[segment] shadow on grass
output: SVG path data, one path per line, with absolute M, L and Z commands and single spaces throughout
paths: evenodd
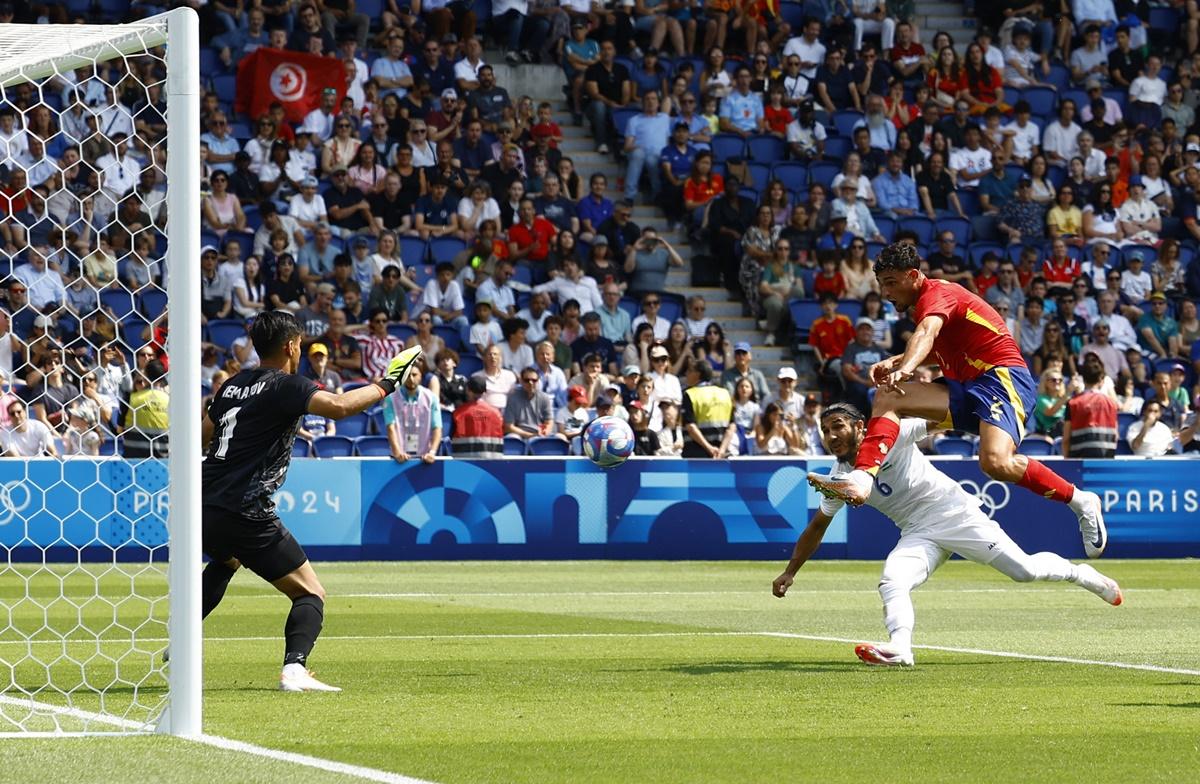
M 1161 708 L 1200 709 L 1200 702 L 1174 703 L 1162 703 L 1143 702 L 1139 703 L 1119 703 L 1113 704 L 1119 707 L 1136 707 Z

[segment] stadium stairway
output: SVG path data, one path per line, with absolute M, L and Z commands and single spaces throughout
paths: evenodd
M 686 297 L 699 294 L 708 302 L 706 314 L 722 325 L 730 344 L 745 340 L 752 345 L 753 366 L 761 370 L 774 388 L 774 380 L 779 367 L 792 365 L 791 350 L 787 345 L 763 346 L 765 334 L 757 329 L 754 318 L 742 315 L 742 303 L 731 300 L 725 288 L 695 287 L 691 285 L 691 256 L 702 251 L 690 245 L 685 232 L 667 233 L 667 219 L 658 207 L 646 204 L 649 197 L 642 193 L 636 201 L 633 220 L 640 226 L 653 226 L 670 241 L 684 260 L 684 266 L 670 269 L 667 281 L 669 292 Z M 614 200 L 622 198 L 617 186 L 618 178 L 624 178 L 624 167 L 610 156 L 597 153 L 588 126 L 573 126 L 570 113 L 566 111 L 561 90 L 562 72 L 557 67 L 542 65 L 513 68 L 503 65 L 494 65 L 498 84 L 505 87 L 514 101 L 521 95 L 530 95 L 536 104 L 546 100 L 556 108 L 554 119 L 563 130 L 564 140 L 560 148 L 572 160 L 585 185 L 592 173 L 600 172 L 606 175 L 609 186 L 608 197 Z M 491 64 L 503 63 L 503 54 L 496 50 L 488 50 L 484 59 Z
M 977 20 L 973 15 L 965 14 L 962 2 L 953 2 L 949 0 L 942 0 L 938 2 L 927 2 L 923 0 L 916 5 L 916 22 L 921 34 L 921 43 L 928 49 L 931 45 L 934 35 L 939 31 L 949 32 L 955 42 L 955 48 L 960 56 L 965 54 L 966 47 L 975 34 Z

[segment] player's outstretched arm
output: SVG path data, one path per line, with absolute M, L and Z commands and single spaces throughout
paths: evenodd
M 340 394 L 318 391 L 310 398 L 307 411 L 331 419 L 338 420 L 367 410 L 389 396 L 415 366 L 422 353 L 421 347 L 417 345 L 404 350 L 390 361 L 382 377 L 367 385 Z
M 793 551 L 792 556 L 784 570 L 773 582 L 773 594 L 780 598 L 784 597 L 792 583 L 797 572 L 817 550 L 831 521 L 832 517 L 818 510 L 798 539 Z
M 921 320 L 914 331 L 899 362 L 892 365 L 889 373 L 882 379 L 877 377 L 873 379 L 879 387 L 894 387 L 903 382 L 911 379 L 917 368 L 923 364 L 931 351 L 934 343 L 944 324 L 943 318 L 938 315 L 930 315 Z

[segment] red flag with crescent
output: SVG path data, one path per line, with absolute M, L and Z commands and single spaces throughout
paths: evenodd
M 273 102 L 278 101 L 283 105 L 288 121 L 294 123 L 302 121 L 305 115 L 320 104 L 322 92 L 327 88 L 335 90 L 340 101 L 346 90 L 345 67 L 339 59 L 305 53 L 261 47 L 239 62 L 236 85 L 235 111 L 253 118 L 266 113 Z

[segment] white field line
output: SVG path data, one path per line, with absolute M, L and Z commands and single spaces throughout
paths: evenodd
M 479 592 L 359 592 L 349 593 L 329 592 L 326 601 L 342 599 L 499 598 L 568 598 L 681 596 L 724 596 L 731 595 L 768 596 L 769 588 L 758 590 L 639 591 L 617 591 Z M 1058 592 L 1062 589 L 1049 586 L 1014 586 L 1000 588 L 932 589 L 923 586 L 920 590 L 922 595 L 937 594 L 977 594 L 1035 592 Z M 877 595 L 877 589 L 812 589 L 802 591 L 806 595 Z M 282 595 L 277 592 L 227 594 L 222 601 L 275 599 Z M 1178 591 L 1192 591 L 1198 589 L 1139 588 L 1136 593 Z
M 181 739 L 229 751 L 237 752 L 384 784 L 434 784 L 428 781 L 386 771 L 296 753 L 277 750 L 219 736 L 204 734 L 197 736 L 180 736 Z M 0 703 L 114 727 L 127 732 L 38 732 L 22 733 L 10 732 L 0 733 L 6 739 L 19 739 L 93 737 L 101 734 L 105 737 L 138 735 L 146 737 L 147 725 L 118 717 L 70 707 L 53 705 L 28 698 L 17 698 L 0 694 Z
M 482 640 L 492 639 L 531 640 L 545 639 L 672 638 L 765 637 L 854 644 L 868 641 L 858 638 L 773 631 L 696 631 L 692 632 L 619 632 L 509 633 L 379 635 L 322 635 L 321 640 L 357 642 L 377 640 L 399 641 Z M 917 649 L 981 656 L 1092 666 L 1196 676 L 1200 676 L 1200 669 L 1176 668 L 1150 664 L 1088 659 L 1028 653 L 933 645 L 913 645 Z M 204 638 L 209 643 L 278 641 L 278 636 L 225 636 Z M 166 643 L 167 638 L 149 638 L 138 641 L 148 643 Z M 95 644 L 95 640 L 83 640 L 80 644 Z M 44 644 L 40 642 L 27 643 L 19 642 L 9 644 Z M 58 640 L 45 641 L 45 643 L 63 643 Z M 28 700 L 20 700 L 21 704 L 28 704 Z M 0 700 L 14 701 L 1 696 Z

